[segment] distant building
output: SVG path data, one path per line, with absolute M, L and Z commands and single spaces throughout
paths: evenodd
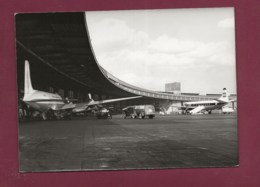
M 165 86 L 165 92 L 170 92 L 176 94 L 181 94 L 181 83 L 179 82 L 174 82 L 172 83 L 166 83 Z
M 181 93 L 182 95 L 193 96 L 199 96 L 201 94 L 197 93 Z

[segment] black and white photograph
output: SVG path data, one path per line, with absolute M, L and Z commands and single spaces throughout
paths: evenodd
M 147 10 L 121 10 L 74 12 L 15 13 L 16 38 L 18 123 L 19 159 L 19 172 L 91 171 L 106 170 L 160 169 L 188 168 L 239 167 L 237 116 L 236 50 L 235 45 L 235 15 L 234 8 L 220 8 L 153 9 Z

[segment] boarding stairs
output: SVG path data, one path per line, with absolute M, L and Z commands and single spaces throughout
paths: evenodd
M 194 114 L 198 113 L 204 109 L 206 108 L 203 106 L 199 106 L 195 108 L 190 111 L 190 114 Z

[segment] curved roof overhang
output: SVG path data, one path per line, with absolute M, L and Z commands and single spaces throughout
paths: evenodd
M 85 15 L 83 12 L 75 13 L 71 13 L 40 13 L 18 14 L 16 16 L 16 40 L 18 59 L 23 50 L 24 51 L 32 56 L 39 61 L 50 67 L 60 74 L 66 79 L 68 78 L 87 88 L 92 88 L 110 94 L 124 96 L 135 95 L 126 92 L 116 87 L 103 76 L 96 62 L 96 60 L 90 44 L 88 33 L 85 23 Z
M 191 96 L 167 94 L 136 87 L 118 79 L 99 66 L 93 51 L 86 23 L 84 12 L 72 12 L 68 13 L 36 13 L 16 14 L 16 31 L 17 59 L 19 63 L 19 57 L 26 53 L 30 54 L 33 58 L 49 67 L 65 79 L 69 79 L 79 84 L 87 89 L 94 89 L 104 93 L 110 94 L 123 97 L 124 96 L 140 95 L 149 98 L 186 101 L 205 100 L 214 99 L 214 97 L 200 96 Z

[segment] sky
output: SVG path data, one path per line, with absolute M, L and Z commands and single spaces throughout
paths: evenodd
M 133 10 L 115 11 L 96 11 L 86 12 L 86 20 L 92 46 L 98 62 L 102 67 L 116 77 L 132 85 L 156 91 L 165 91 L 165 83 L 177 82 L 181 82 L 181 92 L 190 92 L 203 94 L 208 93 L 221 93 L 224 86 L 231 93 L 236 93 L 236 76 L 235 45 L 234 8 L 198 8 L 196 9 Z

